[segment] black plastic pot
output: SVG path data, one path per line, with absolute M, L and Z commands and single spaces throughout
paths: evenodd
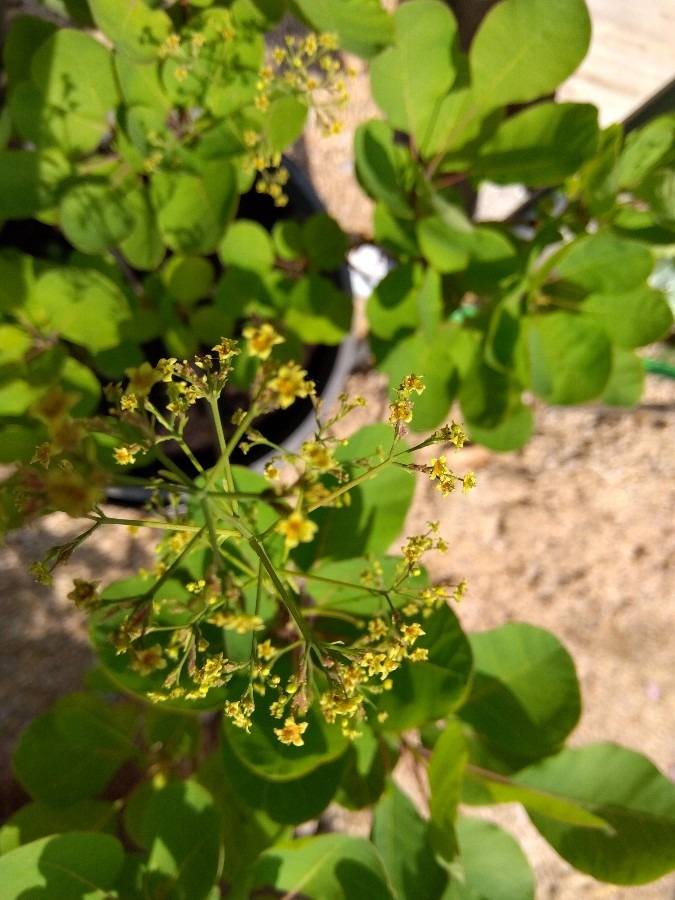
M 292 219 L 300 221 L 325 210 L 309 181 L 302 171 L 289 160 L 284 160 L 284 166 L 289 170 L 290 179 L 285 188 L 289 201 L 285 207 L 276 207 L 270 197 L 252 190 L 241 197 L 237 217 L 255 221 L 270 231 L 279 220 Z M 302 359 L 296 360 L 307 372 L 307 377 L 315 383 L 317 395 L 328 410 L 336 400 L 357 360 L 357 341 L 351 332 L 339 345 L 307 345 Z M 268 440 L 291 451 L 298 450 L 317 428 L 315 409 L 310 399 L 297 398 L 289 408 L 272 412 L 255 421 L 254 426 Z M 195 421 L 192 426 L 193 436 L 186 429 L 186 435 L 197 458 L 206 469 L 216 463 L 218 452 L 213 426 L 204 409 L 204 419 Z M 243 465 L 260 472 L 275 452 L 261 446 L 252 448 L 246 455 L 236 449 L 231 458 L 233 463 Z M 108 490 L 109 499 L 124 504 L 144 503 L 149 493 L 146 489 L 134 487 L 115 487 Z M 349 270 L 346 263 L 333 273 L 332 278 L 337 287 L 351 297 L 352 291 Z M 227 423 L 232 413 L 240 405 L 242 398 L 225 393 L 221 401 L 222 422 Z M 165 355 L 159 346 L 154 353 L 148 349 L 148 360 Z M 144 474 L 149 470 L 135 469 L 133 474 Z M 214 335 L 215 342 L 221 335 Z

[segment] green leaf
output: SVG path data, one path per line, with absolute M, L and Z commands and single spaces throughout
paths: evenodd
M 331 282 L 321 276 L 310 274 L 295 283 L 288 298 L 288 306 L 283 310 L 286 327 L 293 332 L 305 343 L 310 345 L 317 344 L 335 345 L 341 342 L 350 331 L 352 316 L 352 300 Z
M 583 403 L 600 396 L 604 390 L 610 377 L 612 361 L 611 346 L 605 331 L 585 318 L 561 311 L 539 316 L 531 320 L 527 334 L 531 368 L 532 390 L 549 403 L 566 405 Z
M 472 635 L 470 639 L 475 669 L 470 695 L 458 713 L 462 720 L 472 725 L 490 752 L 514 764 L 523 765 L 556 751 L 578 722 L 581 708 L 580 692 L 573 661 L 561 643 L 548 631 L 523 623 L 509 623 L 496 629 Z
M 472 657 L 469 642 L 453 612 L 447 607 L 443 607 L 424 620 L 425 635 L 416 642 L 416 647 L 427 648 L 429 657 L 426 661 L 406 662 L 392 675 L 393 687 L 377 698 L 377 709 L 388 713 L 384 726 L 388 730 L 400 731 L 421 726 L 445 717 L 461 703 L 468 690 L 472 666 Z
M 232 787 L 243 801 L 258 812 L 262 812 L 278 823 L 296 825 L 319 816 L 329 804 L 339 786 L 347 761 L 347 753 L 315 769 L 303 777 L 287 781 L 272 781 L 261 778 L 245 765 L 231 747 L 224 731 L 221 749 L 226 775 Z
M 388 374 L 392 384 L 400 383 L 401 378 L 410 373 L 423 373 L 425 390 L 415 401 L 411 429 L 417 432 L 434 429 L 447 419 L 451 404 L 457 395 L 461 381 L 469 369 L 479 346 L 479 335 L 452 322 L 443 322 L 434 329 L 420 330 L 408 337 L 399 337 L 395 342 L 371 340 L 371 345 L 376 356 L 378 369 Z
M 353 900 L 357 897 L 367 897 L 371 900 L 393 900 L 394 896 L 380 857 L 373 845 L 362 838 L 339 834 L 330 834 L 311 838 L 297 839 L 286 844 L 282 844 L 262 854 L 252 872 L 249 890 L 252 896 L 263 895 L 264 887 L 273 888 L 286 896 L 331 898 L 331 900 Z
M 417 234 L 420 248 L 425 258 L 437 271 L 445 274 L 459 272 L 466 268 L 469 257 L 467 250 L 455 241 L 455 232 L 445 224 L 439 216 L 428 216 L 417 223 Z
M 492 109 L 510 104 L 529 102 L 550 93 L 575 70 L 586 54 L 590 42 L 591 24 L 584 0 L 504 0 L 490 9 L 483 21 L 472 43 L 469 55 L 473 96 L 482 110 Z
M 155 270 L 161 262 L 166 250 L 158 230 L 155 211 L 151 204 L 148 188 L 146 184 L 139 182 L 136 189 L 126 193 L 126 206 L 134 221 L 131 232 L 119 243 L 119 248 L 124 257 L 132 267 L 145 271 Z
M 220 813 L 221 825 L 221 834 L 224 846 L 224 867 L 221 877 L 232 884 L 237 882 L 244 874 L 250 870 L 259 854 L 268 847 L 291 836 L 289 826 L 280 824 L 271 819 L 261 810 L 253 808 L 246 803 L 233 788 L 224 769 L 223 756 L 219 751 L 214 751 L 200 766 L 195 777 L 211 794 Z
M 203 163 L 199 174 L 182 171 L 173 173 L 158 171 L 152 176 L 150 194 L 162 238 L 168 247 L 176 252 L 207 254 L 215 251 L 234 213 L 237 199 L 234 171 L 228 163 L 223 161 L 209 161 Z
M 618 186 L 625 189 L 636 189 L 644 178 L 662 162 L 672 150 L 675 142 L 675 118 L 672 114 L 658 117 L 649 122 L 641 128 L 627 135 L 623 149 L 619 157 L 617 169 Z
M 455 720 L 449 720 L 435 743 L 428 770 L 430 794 L 430 818 L 429 829 L 430 841 L 436 853 L 449 864 L 457 857 L 457 842 L 454 828 L 461 796 L 461 789 L 468 753 L 460 723 Z
M 73 407 L 71 413 L 74 416 L 90 415 L 96 412 L 101 399 L 102 391 L 100 380 L 89 367 L 71 357 L 66 357 L 60 372 L 59 382 L 64 391 L 73 392 L 79 398 Z
M 512 836 L 491 822 L 461 816 L 456 822 L 456 832 L 459 843 L 464 877 L 472 900 L 535 900 L 535 881 L 527 859 L 519 845 Z
M 170 258 L 162 269 L 161 278 L 169 294 L 178 302 L 184 304 L 191 304 L 207 297 L 212 287 L 214 279 L 214 269 L 212 263 L 203 257 L 174 255 Z
M 345 257 L 349 243 L 348 238 L 334 219 L 326 213 L 316 213 L 308 218 L 302 225 L 302 236 L 311 267 L 322 272 L 333 272 L 345 263 Z
M 0 366 L 20 363 L 27 352 L 33 345 L 33 340 L 26 330 L 15 325 L 9 324 L 0 324 Z
M 637 404 L 641 399 L 644 387 L 645 375 L 643 360 L 633 351 L 614 346 L 612 350 L 612 368 L 609 381 L 601 398 L 601 402 L 610 406 L 629 407 Z
M 675 868 L 675 785 L 644 757 L 637 753 L 610 743 L 597 743 L 578 750 L 569 749 L 518 774 L 518 782 L 536 790 L 547 790 L 585 806 L 609 823 L 611 830 L 591 830 L 551 820 L 539 814 L 530 813 L 533 823 L 559 854 L 578 869 L 604 881 L 620 884 L 641 884 L 659 878 Z
M 340 805 L 351 810 L 358 810 L 373 806 L 379 799 L 384 791 L 387 772 L 393 768 L 398 755 L 373 733 L 372 729 L 365 729 L 360 736 L 347 751 L 347 764 L 335 801 Z
M 373 199 L 383 202 L 392 215 L 406 219 L 412 217 L 413 211 L 408 198 L 408 193 L 412 186 L 412 160 L 407 149 L 395 143 L 393 130 L 385 121 L 372 120 L 357 126 L 354 139 L 354 150 L 357 176 L 362 187 Z
M 2 55 L 3 67 L 10 86 L 18 85 L 21 81 L 30 79 L 32 58 L 34 54 L 45 41 L 54 34 L 57 29 L 54 24 L 43 19 L 25 15 L 19 15 L 13 20 L 6 36 Z
M 588 810 L 588 806 L 560 793 L 553 784 L 546 788 L 533 788 L 519 783 L 519 776 L 507 777 L 485 769 L 469 764 L 466 769 L 463 787 L 463 802 L 474 805 L 481 805 L 505 803 L 520 803 L 531 813 L 539 813 L 552 820 L 588 829 L 607 829 L 606 819 Z
M 118 93 L 110 53 L 102 44 L 83 32 L 62 28 L 44 42 L 35 55 L 31 66 L 32 80 L 40 95 L 38 120 L 30 127 L 37 144 L 42 144 L 45 137 L 72 154 L 92 152 L 110 129 L 108 118 L 118 101 Z M 89 77 L 83 78 L 81 72 L 89 72 Z M 25 133 L 26 138 L 31 139 L 31 134 Z
M 126 0 L 88 0 L 96 24 L 115 46 L 118 53 L 137 63 L 151 62 L 159 59 L 159 48 L 173 30 L 171 19 L 163 10 L 151 9 L 141 0 L 131 3 Z
M 56 150 L 46 150 L 42 152 L 23 150 L 1 150 L 0 155 L 0 218 L 21 219 L 34 217 L 41 211 L 55 204 L 59 184 L 71 174 L 70 163 Z
M 37 311 L 46 318 L 46 324 L 65 338 L 94 352 L 114 347 L 120 340 L 120 326 L 130 315 L 127 299 L 118 287 L 107 277 L 92 269 L 66 268 L 55 268 L 44 273 L 37 281 L 31 301 L 31 310 Z
M 0 882 L 3 886 L 3 900 L 22 900 L 30 895 L 57 898 L 85 898 L 89 900 L 107 900 L 123 864 L 124 852 L 119 841 L 110 835 L 92 833 L 75 832 L 43 838 L 18 848 L 0 857 Z
M 149 885 L 154 896 L 164 896 L 173 900 L 206 900 L 213 885 L 217 882 L 222 866 L 222 853 L 220 841 L 220 817 L 210 793 L 193 779 L 173 781 L 161 789 L 145 791 L 143 802 L 131 807 L 135 820 L 131 828 L 134 838 L 148 853 L 147 868 Z
M 407 472 L 397 467 L 391 467 L 380 472 L 377 478 L 368 479 L 350 491 L 351 504 L 342 508 L 321 508 L 311 515 L 319 527 L 319 532 L 309 551 L 315 555 L 311 558 L 334 559 L 348 559 L 363 555 L 385 553 L 399 535 L 414 492 L 414 481 Z M 382 423 L 363 427 L 350 439 L 348 447 L 335 454 L 342 460 L 374 457 L 381 447 L 387 452 L 393 439 L 393 428 Z M 305 553 L 298 557 L 309 564 L 307 548 L 301 548 Z M 352 467 L 355 475 L 361 472 L 361 467 Z
M 301 747 L 283 745 L 273 730 L 283 727 L 283 721 L 272 716 L 269 711 L 268 704 L 258 703 L 252 717 L 253 726 L 250 732 L 237 727 L 225 718 L 223 725 L 229 746 L 243 764 L 259 777 L 274 782 L 297 780 L 345 753 L 348 743 L 337 724 L 329 725 L 316 705 L 309 707 L 305 721 L 309 725 L 303 737 L 304 742 Z
M 642 199 L 646 200 L 657 222 L 672 229 L 675 225 L 675 172 L 671 167 L 653 173 L 645 179 L 639 190 L 639 194 Z
M 341 48 L 364 58 L 369 59 L 390 42 L 393 36 L 393 25 L 390 16 L 382 8 L 379 0 L 291 0 L 291 10 L 309 22 L 318 31 L 337 34 Z
M 93 695 L 82 693 L 70 695 L 57 702 L 51 710 L 31 723 L 21 737 L 13 758 L 14 773 L 23 786 L 37 799 L 58 806 L 66 806 L 78 800 L 93 797 L 100 793 L 113 775 L 124 762 L 137 756 L 137 751 L 133 743 L 133 725 L 136 713 L 130 706 L 114 707 Z
M 112 803 L 87 799 L 83 799 L 63 807 L 57 807 L 38 801 L 29 803 L 15 812 L 0 831 L 0 855 L 19 846 L 50 835 L 74 831 L 117 833 L 117 811 Z
M 230 225 L 218 248 L 218 257 L 225 266 L 232 266 L 261 274 L 267 272 L 274 265 L 274 252 L 270 236 L 263 226 L 257 222 L 244 219 L 239 219 Z
M 102 253 L 114 246 L 130 234 L 135 224 L 134 218 L 128 208 L 126 194 L 121 190 L 112 186 L 110 182 L 97 179 L 82 179 L 65 192 L 61 199 L 59 214 L 60 223 L 66 237 L 79 250 L 85 253 L 94 254 Z
M 420 900 L 439 900 L 447 881 L 447 874 L 437 862 L 428 839 L 428 824 L 421 818 L 410 799 L 390 780 L 386 791 L 375 808 L 371 835 L 371 839 L 383 862 L 396 897 Z
M 476 162 L 471 172 L 501 184 L 521 183 L 533 188 L 556 184 L 575 172 L 595 150 L 599 136 L 596 107 L 586 104 L 540 103 L 506 119 L 491 138 L 481 145 Z
M 568 281 L 585 288 L 589 292 L 613 294 L 625 293 L 634 288 L 643 287 L 653 268 L 652 254 L 644 244 L 617 236 L 610 229 L 604 229 L 596 233 L 583 236 L 562 249 L 553 269 L 553 276 Z
M 673 315 L 667 301 L 661 292 L 644 284 L 641 288 L 615 294 L 592 294 L 583 301 L 580 307 L 580 312 L 591 321 L 603 328 L 612 342 L 625 349 L 633 349 L 659 340 L 668 334 L 673 324 Z
M 265 115 L 265 135 L 272 151 L 285 152 L 302 134 L 306 123 L 308 112 L 308 106 L 292 95 L 287 95 L 275 99 L 270 103 Z
M 372 62 L 370 67 L 371 85 L 374 99 L 387 116 L 392 126 L 413 136 L 418 144 L 422 144 L 433 126 L 440 102 L 452 85 L 456 74 L 454 61 L 457 51 L 457 24 L 449 10 L 434 0 L 411 0 L 394 11 L 395 40 L 393 46 L 387 48 Z

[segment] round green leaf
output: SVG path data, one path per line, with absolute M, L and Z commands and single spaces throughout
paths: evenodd
M 41 45 L 34 57 L 31 69 L 33 83 L 39 90 L 42 102 L 41 125 L 56 142 L 71 152 L 92 152 L 110 128 L 108 117 L 119 100 L 110 52 L 98 41 L 84 32 L 62 28 Z M 81 77 L 84 71 L 88 77 Z
M 612 358 L 610 342 L 604 330 L 580 316 L 563 312 L 556 312 L 532 318 L 527 335 L 531 369 L 532 389 L 549 403 L 566 405 L 583 403 L 601 395 L 607 385 L 611 371 Z
M 596 107 L 587 104 L 540 103 L 504 120 L 492 137 L 481 145 L 477 162 L 472 168 L 472 174 L 481 175 L 499 184 L 521 183 L 530 187 L 541 187 L 555 184 L 577 171 L 585 160 L 593 155 L 599 139 Z
M 15 325 L 7 324 L 2 324 L 0 327 L 0 366 L 4 366 L 10 364 L 16 364 L 22 361 L 27 351 L 31 348 L 33 341 L 27 332 L 23 329 Z
M 580 691 L 573 661 L 561 643 L 548 631 L 523 623 L 510 623 L 493 630 L 475 634 L 470 637 L 475 669 L 470 695 L 457 714 L 472 726 L 490 752 L 514 764 L 525 764 L 557 750 L 578 722 L 581 709 Z
M 413 136 L 418 144 L 422 143 L 433 126 L 439 103 L 454 82 L 456 71 L 453 58 L 457 52 L 457 22 L 445 6 L 432 0 L 411 0 L 397 8 L 394 14 L 395 39 L 393 45 L 384 50 L 371 64 L 370 70 L 372 91 L 375 100 L 387 116 L 392 126 Z
M 511 835 L 492 823 L 474 818 L 460 817 L 456 823 L 456 833 L 460 848 L 461 862 L 467 887 L 472 891 L 471 897 L 493 900 L 535 900 L 535 881 L 526 856 L 518 843 Z
M 10 85 L 13 86 L 30 78 L 30 68 L 33 55 L 43 42 L 56 31 L 56 25 L 41 18 L 24 15 L 20 15 L 13 19 L 5 40 L 3 51 L 3 66 Z
M 66 832 L 79 831 L 117 833 L 117 811 L 112 803 L 87 799 L 83 799 L 72 803 L 64 807 L 57 807 L 38 801 L 27 804 L 19 809 L 0 830 L 0 855 L 16 847 L 47 836 Z
M 214 271 L 213 266 L 209 260 L 202 257 L 190 257 L 175 255 L 164 266 L 161 275 L 162 280 L 169 294 L 180 303 L 190 304 L 207 296 L 213 284 L 214 278 Z
M 159 265 L 166 251 L 165 247 L 158 230 L 155 212 L 151 204 L 146 184 L 139 184 L 138 188 L 126 194 L 126 202 L 127 208 L 134 221 L 131 232 L 120 242 L 119 248 L 125 258 L 134 268 L 146 271 L 152 271 Z
M 660 291 L 644 285 L 631 291 L 611 294 L 592 294 L 584 300 L 580 306 L 580 312 L 586 317 L 603 328 L 613 342 L 623 348 L 632 349 L 656 342 L 668 334 L 673 324 L 673 314 L 667 300 Z
M 23 150 L 0 150 L 0 217 L 17 219 L 30 218 L 55 203 L 58 185 L 71 174 L 70 164 L 55 148 L 42 152 Z
M 468 690 L 472 667 L 471 648 L 455 614 L 447 607 L 443 607 L 424 620 L 425 635 L 416 642 L 416 647 L 427 648 L 429 659 L 419 662 L 406 662 L 392 675 L 393 687 L 377 698 L 377 710 L 388 713 L 384 728 L 399 731 L 418 727 L 445 717 L 460 704 Z
M 66 806 L 78 800 L 93 797 L 100 793 L 113 775 L 124 762 L 138 756 L 133 741 L 133 724 L 136 713 L 130 706 L 114 707 L 93 695 L 81 693 L 69 695 L 61 700 L 48 712 L 32 722 L 22 735 L 13 758 L 13 769 L 18 780 L 36 799 L 58 806 Z
M 635 405 L 640 401 L 644 389 L 645 373 L 643 361 L 635 352 L 614 346 L 613 351 L 611 376 L 601 399 L 603 403 L 611 406 L 628 407 Z
M 188 897 L 192 900 L 206 900 L 211 888 L 217 881 L 222 867 L 222 856 L 220 842 L 220 817 L 210 793 L 192 778 L 184 781 L 174 781 L 156 790 L 146 785 L 130 800 L 125 815 L 125 824 L 136 842 L 148 851 L 147 868 L 147 886 L 154 895 L 162 896 L 169 888 L 171 897 Z
M 233 788 L 242 800 L 257 811 L 264 812 L 275 822 L 295 825 L 319 816 L 329 804 L 338 789 L 348 757 L 347 752 L 328 763 L 316 768 L 303 777 L 287 781 L 271 781 L 260 777 L 245 765 L 231 747 L 224 731 L 221 749 L 226 774 Z
M 18 848 L 0 857 L 0 884 L 2 884 L 3 900 L 18 900 L 30 896 L 41 896 L 53 898 L 77 898 L 86 896 L 87 900 L 107 900 L 124 862 L 124 851 L 119 841 L 110 835 L 81 832 L 72 833 L 46 837 Z
M 339 834 L 331 834 L 296 840 L 290 843 L 278 845 L 262 854 L 252 872 L 250 890 L 254 896 L 263 893 L 263 888 L 267 887 L 285 895 L 324 898 L 332 900 L 353 900 L 358 897 L 367 897 L 371 900 L 393 900 L 394 895 L 380 857 L 371 843 L 362 838 Z
M 135 223 L 134 218 L 128 208 L 126 195 L 120 190 L 113 187 L 110 182 L 90 179 L 78 182 L 65 193 L 61 200 L 59 214 L 60 222 L 66 237 L 76 248 L 84 253 L 95 254 L 102 253 L 114 246 L 131 233 Z
M 431 266 L 440 272 L 445 274 L 462 271 L 467 266 L 469 255 L 467 250 L 456 242 L 454 233 L 439 217 L 431 216 L 423 219 L 417 224 L 417 234 L 420 247 L 424 256 Z
M 125 0 L 89 0 L 89 5 L 96 24 L 115 45 L 118 53 L 136 62 L 150 62 L 158 59 L 160 46 L 173 30 L 171 19 L 163 10 L 152 9 L 142 0 L 130 3 Z
M 334 219 L 326 213 L 316 213 L 308 218 L 302 225 L 303 241 L 310 264 L 314 269 L 324 272 L 332 272 L 344 264 L 348 245 L 348 238 Z
M 286 95 L 273 100 L 266 111 L 265 122 L 265 135 L 272 151 L 285 152 L 302 134 L 308 116 L 308 106 L 292 95 Z
M 235 266 L 252 272 L 263 273 L 269 270 L 274 264 L 274 252 L 269 234 L 259 223 L 241 218 L 235 222 L 229 227 L 218 248 L 218 256 L 225 266 Z
M 337 34 L 341 48 L 364 58 L 370 58 L 390 42 L 393 36 L 392 20 L 379 3 L 372 0 L 351 0 L 347 3 L 342 0 L 322 0 L 321 4 L 313 0 L 295 0 L 295 5 L 317 31 Z
M 290 292 L 288 299 L 288 305 L 284 311 L 285 322 L 288 330 L 295 333 L 305 344 L 319 344 L 334 345 L 340 343 L 350 331 L 352 316 L 352 303 L 350 298 L 330 281 L 319 275 L 310 274 L 296 282 Z
M 554 275 L 565 281 L 570 281 L 592 292 L 612 294 L 626 292 L 642 286 L 653 270 L 653 256 L 644 244 L 617 236 L 609 228 L 593 234 L 585 235 L 563 248 L 554 268 Z
M 569 749 L 519 773 L 516 780 L 529 787 L 549 791 L 583 805 L 609 823 L 610 829 L 586 829 L 550 819 L 539 814 L 529 813 L 536 827 L 560 855 L 578 869 L 604 881 L 627 885 L 642 884 L 660 877 L 675 869 L 675 785 L 648 760 L 638 753 L 610 743 L 598 743 L 577 750 Z
M 61 370 L 59 383 L 65 391 L 71 391 L 79 397 L 72 410 L 72 415 L 77 416 L 89 415 L 95 412 L 99 404 L 102 392 L 100 380 L 89 367 L 71 357 L 67 357 Z
M 490 9 L 483 21 L 472 43 L 469 55 L 473 95 L 481 109 L 492 109 L 514 103 L 523 103 L 549 94 L 576 69 L 586 54 L 590 42 L 591 26 L 589 15 L 584 0 L 504 0 Z
M 429 841 L 427 824 L 421 817 L 410 799 L 390 780 L 384 795 L 375 806 L 371 838 L 374 846 L 379 852 L 397 897 L 419 900 L 435 900 L 442 896 L 448 877 L 437 861 Z
M 152 177 L 150 192 L 160 232 L 164 241 L 169 248 L 178 252 L 187 253 L 207 254 L 215 251 L 234 213 L 237 199 L 236 187 L 233 169 L 226 161 L 203 162 L 200 173 L 157 171 Z
M 45 272 L 37 281 L 31 302 L 31 309 L 45 316 L 50 327 L 72 342 L 84 346 L 94 352 L 114 347 L 120 340 L 120 326 L 130 316 L 127 298 L 110 279 L 93 269 L 57 268 Z

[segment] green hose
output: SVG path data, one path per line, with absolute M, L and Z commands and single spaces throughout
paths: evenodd
M 653 359 L 643 359 L 643 365 L 646 371 L 651 373 L 656 374 L 670 378 L 675 380 L 675 365 L 661 360 Z

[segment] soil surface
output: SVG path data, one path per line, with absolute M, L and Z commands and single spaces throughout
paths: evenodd
M 469 496 L 454 495 L 444 500 L 422 479 L 406 531 L 414 534 L 430 519 L 440 519 L 451 551 L 428 562 L 433 579 L 466 578 L 470 588 L 458 611 L 466 630 L 484 630 L 516 619 L 549 628 L 564 642 L 576 662 L 584 699 L 583 716 L 571 744 L 610 739 L 645 753 L 668 775 L 675 779 L 675 672 L 673 646 L 675 566 L 675 382 L 649 376 L 642 404 L 625 412 L 594 406 L 569 409 L 538 408 L 536 434 L 524 450 L 501 455 L 470 446 L 456 457 L 457 469 L 474 468 L 479 484 Z M 16 799 L 8 778 L 10 753 L 22 728 L 63 694 L 77 687 L 92 662 L 84 624 L 66 597 L 74 577 L 113 578 L 147 564 L 150 548 L 124 530 L 86 546 L 57 577 L 53 588 L 39 587 L 27 572 L 27 565 L 78 530 L 64 515 L 54 515 L 34 526 L 10 535 L 0 557 L 0 812 Z M 328 142 L 310 134 L 295 155 L 305 163 L 324 201 L 348 231 L 368 236 L 371 209 L 354 183 L 351 150 L 354 123 L 372 114 L 364 78 L 360 76 L 352 90 L 353 101 L 344 133 Z M 535 869 L 540 900 L 591 898 L 607 900 L 674 900 L 675 875 L 648 886 L 627 889 L 601 885 L 569 869 L 537 834 L 519 807 L 507 806 L 489 814 L 520 839 Z M 385 379 L 369 371 L 353 374 L 348 388 L 369 398 L 363 421 L 386 420 L 388 399 Z

